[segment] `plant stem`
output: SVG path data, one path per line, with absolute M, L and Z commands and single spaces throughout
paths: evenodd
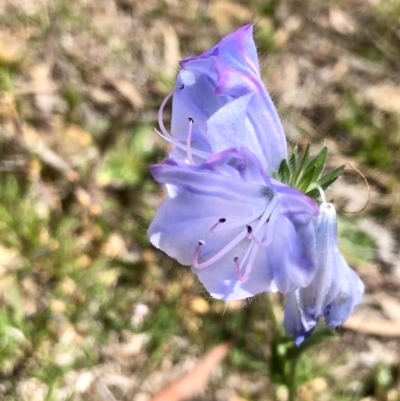
M 296 400 L 297 390 L 296 373 L 297 363 L 299 358 L 298 356 L 294 356 L 290 361 L 290 367 L 288 381 L 288 388 L 289 392 L 288 397 L 288 401 L 294 401 Z
M 269 295 L 266 295 L 266 310 L 268 318 L 269 321 L 272 327 L 272 330 L 274 334 L 274 336 L 280 335 L 280 331 L 273 308 L 271 300 Z

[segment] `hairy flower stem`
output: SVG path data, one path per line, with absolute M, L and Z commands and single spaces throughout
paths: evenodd
M 270 323 L 274 338 L 281 335 L 280 329 L 274 312 L 272 303 L 269 294 L 267 294 L 265 298 L 266 298 L 266 310 L 268 319 Z
M 288 384 L 288 390 L 289 392 L 288 397 L 288 401 L 294 401 L 296 400 L 297 390 L 296 371 L 297 365 L 299 358 L 298 356 L 295 356 L 291 358 L 290 363 L 288 381 L 287 386 Z
M 282 334 L 280 327 L 276 318 L 275 313 L 273 309 L 273 305 L 269 294 L 266 294 L 265 299 L 266 299 L 265 306 L 266 306 L 267 318 L 269 322 L 270 327 L 272 336 L 270 342 L 271 340 L 271 353 L 274 354 L 275 343 L 277 345 Z M 270 368 L 270 379 L 273 384 L 274 382 L 273 374 L 272 370 L 272 363 L 273 355 L 269 362 Z M 272 393 L 273 401 L 277 401 L 278 397 L 275 389 Z

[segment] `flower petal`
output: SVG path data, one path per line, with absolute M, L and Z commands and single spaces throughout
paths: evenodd
M 315 232 L 310 215 L 308 224 L 302 224 L 296 225 L 282 214 L 276 223 L 277 227 L 274 234 L 271 245 L 275 252 L 269 252 L 268 257 L 268 264 L 273 270 L 273 277 L 279 292 L 286 293 L 294 291 L 298 288 L 309 285 L 314 276 L 316 270 L 315 257 Z
M 292 334 L 297 342 L 313 330 L 317 323 L 319 318 L 324 317 L 327 326 L 332 328 L 342 324 L 347 320 L 355 308 L 361 301 L 364 290 L 364 286 L 358 276 L 348 265 L 339 250 L 337 240 L 337 224 L 335 207 L 330 203 L 323 203 L 320 207 L 320 213 L 316 220 L 316 255 L 317 271 L 312 281 L 307 287 L 299 289 L 287 297 L 287 302 L 285 306 L 285 328 L 288 333 Z
M 194 118 L 193 139 L 207 142 L 213 154 L 227 148 L 247 146 L 258 157 L 266 173 L 270 175 L 273 170 L 277 170 L 281 161 L 287 156 L 287 144 L 281 123 L 272 101 L 261 80 L 256 49 L 252 35 L 252 26 L 248 25 L 222 39 L 219 44 L 199 56 L 187 58 L 180 63 L 183 69 L 179 74 L 176 88 L 185 87 L 181 90 L 176 90 L 173 101 L 172 134 L 181 141 L 186 141 L 188 116 Z M 198 150 L 197 145 L 193 142 L 192 147 Z
M 153 178 L 167 186 L 168 196 L 158 211 L 148 231 L 152 243 L 185 266 L 193 264 L 193 270 L 213 297 L 228 300 L 245 298 L 267 291 L 275 291 L 277 287 L 292 290 L 311 280 L 313 272 L 312 260 L 308 261 L 308 253 L 303 248 L 303 240 L 309 245 L 313 240 L 315 231 L 308 229 L 312 223 L 313 214 L 309 214 L 309 223 L 294 223 L 280 212 L 279 197 L 267 184 L 268 180 L 264 175 L 257 159 L 248 149 L 230 149 L 213 156 L 200 166 L 188 165 L 169 159 L 152 168 Z M 299 211 L 305 215 L 310 205 L 306 204 L 306 209 Z M 305 196 L 299 193 L 300 198 Z

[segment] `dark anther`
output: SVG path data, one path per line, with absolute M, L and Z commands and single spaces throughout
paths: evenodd
M 203 240 L 199 240 L 198 243 L 198 244 L 202 246 L 202 244 L 203 246 L 205 242 Z
M 183 90 L 184 88 L 184 84 L 182 84 L 179 88 L 179 90 Z
M 224 218 L 220 218 L 219 221 L 219 223 L 222 223 L 226 222 L 226 219 Z
M 248 235 L 249 234 L 251 234 L 253 230 L 252 231 L 252 227 L 248 225 L 247 228 Z
M 192 117 L 188 117 L 189 122 L 194 123 L 194 119 Z
M 239 259 L 238 257 L 234 257 L 234 262 L 237 263 Z

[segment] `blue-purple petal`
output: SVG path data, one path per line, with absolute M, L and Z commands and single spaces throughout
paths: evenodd
M 171 159 L 152 167 L 152 173 L 155 179 L 166 186 L 168 195 L 158 211 L 149 229 L 151 242 L 184 265 L 193 265 L 193 270 L 208 291 L 213 297 L 226 300 L 246 298 L 267 291 L 292 291 L 311 280 L 315 269 L 311 253 L 313 248 L 307 249 L 304 245 L 310 246 L 314 241 L 315 233 L 312 220 L 314 216 L 313 210 L 308 203 L 300 198 L 306 198 L 302 193 L 291 194 L 293 201 L 304 205 L 303 209 L 296 206 L 296 211 L 303 215 L 308 215 L 308 222 L 305 218 L 300 222 L 281 212 L 281 196 L 268 186 L 269 181 L 263 172 L 260 164 L 255 155 L 245 148 L 227 150 L 214 155 L 199 166 L 188 165 Z M 264 224 L 256 234 L 260 243 L 270 236 L 270 242 L 266 245 L 258 245 L 247 234 L 248 224 L 255 228 L 261 220 L 261 216 L 265 216 Z M 210 230 L 221 219 L 225 220 L 220 230 Z M 275 216 L 274 223 L 266 221 L 270 214 Z M 245 280 L 242 276 L 249 265 L 251 267 Z M 244 256 L 253 250 L 254 258 Z M 198 268 L 194 263 L 195 255 L 198 264 L 205 266 Z M 208 262 L 219 255 L 213 263 Z M 242 272 L 238 274 L 238 265 Z M 204 244 L 199 247 L 199 241 Z
M 194 118 L 192 147 L 196 150 L 199 142 L 202 150 L 209 147 L 212 154 L 229 148 L 245 146 L 257 155 L 267 175 L 278 169 L 280 163 L 287 155 L 286 139 L 280 120 L 273 103 L 261 80 L 256 48 L 252 36 L 252 26 L 248 25 L 222 39 L 218 45 L 198 56 L 182 60 L 180 64 L 183 69 L 179 74 L 173 101 L 172 134 L 181 141 L 185 141 L 188 130 L 188 117 Z M 177 152 L 177 156 L 184 156 L 181 152 Z
M 355 272 L 350 268 L 339 250 L 337 240 L 337 229 L 336 212 L 334 206 L 329 203 L 323 203 L 320 207 L 320 213 L 316 219 L 316 257 L 317 271 L 312 281 L 307 287 L 301 288 L 292 293 L 287 295 L 284 324 L 287 332 L 292 335 L 297 343 L 312 331 L 317 324 L 319 318 L 324 318 L 327 326 L 333 328 L 343 324 L 349 317 L 357 305 L 361 302 L 365 286 Z

